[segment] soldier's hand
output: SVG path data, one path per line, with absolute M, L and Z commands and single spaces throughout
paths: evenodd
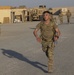
M 40 37 L 36 37 L 37 40 L 40 44 L 41 42 L 42 41 Z
M 54 41 L 57 41 L 59 38 L 59 36 L 54 36 Z

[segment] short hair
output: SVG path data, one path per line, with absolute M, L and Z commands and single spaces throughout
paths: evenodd
M 45 13 L 52 14 L 52 13 L 48 11 L 44 11 L 43 14 L 44 16 Z

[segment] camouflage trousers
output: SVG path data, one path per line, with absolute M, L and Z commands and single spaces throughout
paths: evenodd
M 67 17 L 67 22 L 70 23 L 70 17 Z
M 53 54 L 54 48 L 54 42 L 52 41 L 42 41 L 42 49 L 45 53 L 48 58 L 48 70 L 52 70 L 53 68 L 53 56 L 54 52 Z

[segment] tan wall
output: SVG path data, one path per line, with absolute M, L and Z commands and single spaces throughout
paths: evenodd
M 11 23 L 11 12 L 15 12 L 15 15 L 22 15 L 22 11 L 27 9 L 0 9 L 0 23 Z
M 20 10 L 19 12 L 17 11 L 16 10 L 15 15 L 21 15 L 22 13 Z
M 0 10 L 0 21 L 1 23 L 5 23 L 5 19 L 6 20 L 6 24 L 8 22 L 10 23 L 11 16 L 10 18 L 11 14 L 10 12 L 12 11 L 10 9 L 6 9 L 4 10 Z M 10 21 L 8 21 L 8 20 L 9 20 Z
M 0 6 L 0 9 L 11 9 L 13 7 L 9 6 Z
M 11 9 L 12 12 L 15 12 L 15 15 L 21 15 L 23 10 L 26 11 L 28 9 Z

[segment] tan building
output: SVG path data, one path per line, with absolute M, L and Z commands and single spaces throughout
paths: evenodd
M 23 22 L 27 20 L 27 8 L 14 8 L 10 6 L 0 6 L 0 23 L 10 23 L 19 22 Z
M 9 6 L 0 6 L 0 23 L 10 23 L 11 22 L 10 20 L 11 18 L 10 19 L 11 13 L 11 9 L 10 11 L 11 7 Z

